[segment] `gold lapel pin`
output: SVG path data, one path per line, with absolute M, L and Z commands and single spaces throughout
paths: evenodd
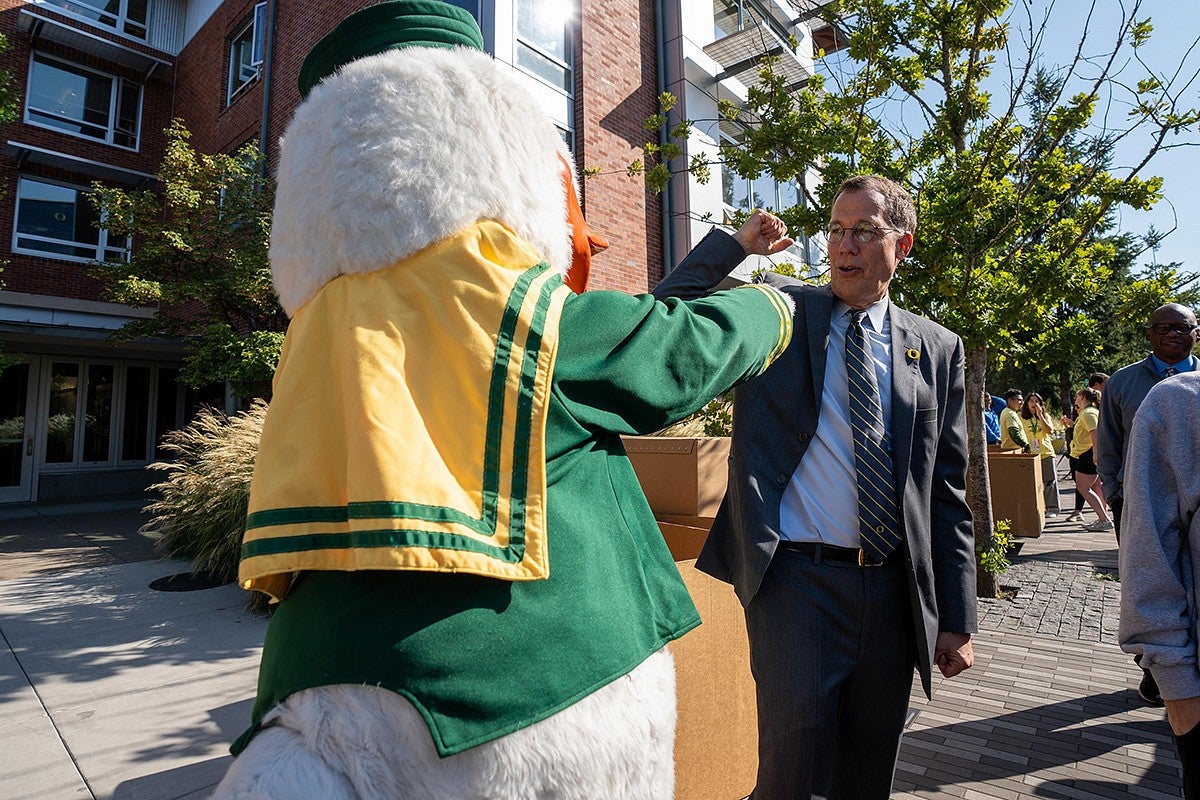
M 914 348 L 909 348 L 906 353 L 907 357 L 911 360 L 914 361 L 918 360 L 920 356 L 920 351 Z

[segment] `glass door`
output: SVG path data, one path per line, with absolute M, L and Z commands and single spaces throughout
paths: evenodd
M 9 366 L 0 373 L 0 502 L 27 502 L 31 500 L 34 457 L 34 421 L 32 411 L 36 408 L 34 391 L 37 385 L 36 359 L 33 363 L 22 363 Z

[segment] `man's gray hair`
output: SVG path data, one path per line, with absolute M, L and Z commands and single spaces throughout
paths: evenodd
M 842 182 L 835 193 L 834 202 L 842 193 L 873 190 L 881 194 L 885 201 L 884 215 L 889 225 L 911 233 L 916 231 L 917 219 L 914 203 L 909 193 L 899 184 L 888 178 L 873 174 L 865 174 L 851 177 Z

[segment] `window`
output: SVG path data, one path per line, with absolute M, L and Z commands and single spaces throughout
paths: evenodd
M 778 211 L 789 208 L 801 202 L 796 181 L 777 182 L 769 173 L 764 172 L 752 179 L 741 178 L 727 164 L 721 163 L 721 179 L 723 203 L 726 208 L 725 222 L 729 222 L 733 211 L 748 212 L 757 208 L 773 211 Z M 737 146 L 741 136 L 727 129 L 723 122 L 720 138 L 723 146 Z
M 184 419 L 183 393 L 177 381 L 178 369 L 121 361 L 93 361 L 89 359 L 54 359 L 50 365 L 47 436 L 42 456 L 44 464 L 55 471 L 148 462 L 153 458 L 171 455 L 158 447 L 163 434 L 178 427 Z
M 757 208 L 778 212 L 805 202 L 796 181 L 777 182 L 769 173 L 764 172 L 752 179 L 743 178 L 735 174 L 729 166 L 723 163 L 720 168 L 723 206 L 722 222 L 727 225 L 732 224 L 735 212 L 747 213 Z M 817 258 L 813 255 L 808 237 L 801 232 L 794 234 L 796 241 L 786 252 L 806 263 L 814 263 Z M 721 136 L 723 145 L 734 145 L 737 140 L 729 133 L 723 130 Z
M 230 50 L 227 93 L 227 105 L 258 79 L 263 61 L 266 30 L 266 15 L 267 3 L 256 3 L 252 17 L 235 32 L 230 41 Z
M 51 372 L 48 429 L 44 458 L 45 464 L 60 464 L 108 462 L 112 418 L 114 366 L 110 363 L 53 362 Z
M 135 150 L 138 146 L 142 92 L 141 86 L 135 82 L 102 73 L 36 52 L 31 62 L 26 108 L 26 122 Z
M 153 399 L 152 368 L 148 366 L 128 366 L 126 370 L 125 399 L 123 417 L 123 433 L 121 441 L 119 461 L 143 461 L 148 457 L 147 448 L 151 421 L 150 407 Z M 166 370 L 160 370 L 160 374 Z
M 149 0 L 48 0 L 49 4 L 63 9 L 69 14 L 142 40 L 147 39 L 147 24 L 149 8 Z
M 106 260 L 122 260 L 128 258 L 129 240 L 110 242 L 107 231 L 96 226 L 100 219 L 92 205 L 86 198 L 87 189 L 52 183 L 28 177 L 20 177 L 18 184 L 13 251 L 77 261 Z
M 571 5 L 557 0 L 516 0 L 516 61 L 518 66 L 548 84 L 568 94 L 573 93 L 573 82 L 571 29 L 568 23 Z

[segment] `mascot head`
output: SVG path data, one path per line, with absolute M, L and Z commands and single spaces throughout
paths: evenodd
M 336 276 L 382 270 L 480 220 L 496 220 L 530 243 L 577 290 L 583 290 L 590 253 L 604 243 L 587 232 L 576 200 L 572 158 L 555 127 L 507 69 L 484 52 L 481 33 L 468 11 L 436 0 L 389 0 L 351 14 L 313 48 L 300 70 L 299 87 L 303 100 L 283 136 L 270 253 L 273 276 L 283 307 L 291 316 Z

